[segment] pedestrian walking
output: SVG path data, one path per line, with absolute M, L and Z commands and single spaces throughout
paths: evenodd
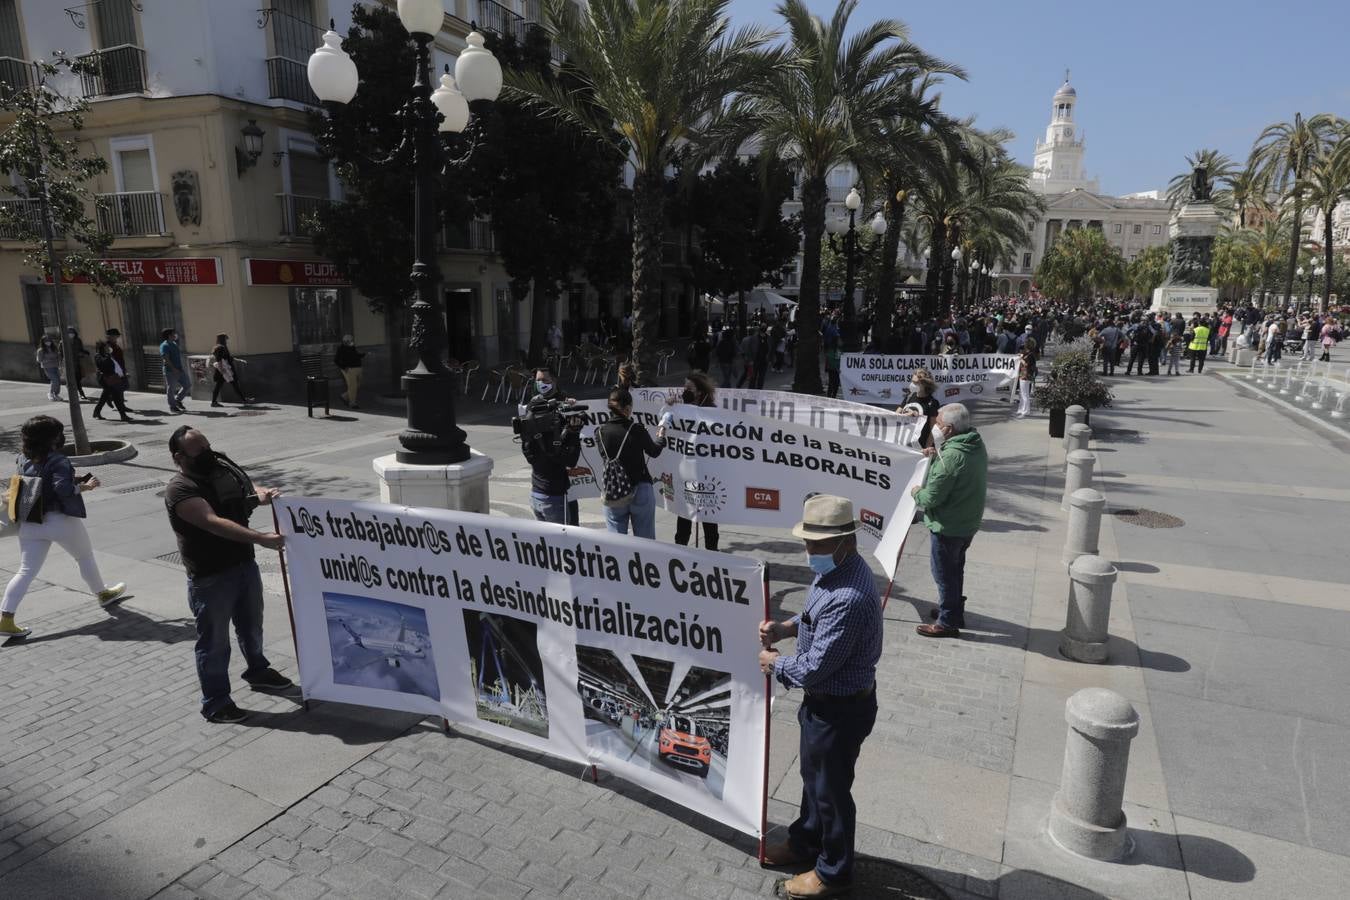
M 714 387 L 711 379 L 705 372 L 693 371 L 686 378 L 682 392 L 678 397 L 671 397 L 671 404 L 679 403 L 699 407 L 715 407 Z M 718 523 L 705 521 L 701 523 L 705 548 L 714 551 L 718 549 L 720 537 Z M 674 538 L 676 545 L 687 546 L 691 537 L 693 521 L 680 515 L 677 519 Z
M 161 333 L 162 340 L 159 351 L 163 364 L 167 404 L 170 412 L 187 412 L 182 402 L 191 392 L 191 381 L 184 368 L 181 349 L 178 343 L 178 335 L 175 329 L 169 328 Z
M 1034 337 L 1026 341 L 1020 354 L 1017 381 L 1018 407 L 1014 415 L 1018 418 L 1025 418 L 1031 412 L 1031 392 L 1037 373 L 1037 343 Z
M 356 348 L 352 334 L 342 336 L 342 342 L 336 352 L 334 361 L 344 380 L 346 390 L 339 396 L 348 408 L 359 408 L 359 394 L 362 378 L 362 360 L 366 354 Z
M 937 587 L 939 606 L 931 615 L 937 622 L 918 626 L 917 634 L 927 637 L 957 637 L 965 624 L 964 614 L 966 599 L 963 593 L 966 553 L 982 521 L 987 491 L 987 452 L 980 435 L 970 424 L 970 413 L 963 404 L 948 404 L 940 409 L 935 429 L 942 434 L 941 450 L 927 449 L 923 452 L 932 460 L 925 484 L 911 489 L 916 502 L 924 511 L 924 523 L 930 532 L 930 569 Z
M 213 389 L 211 407 L 220 407 L 219 397 L 223 387 L 228 383 L 233 388 L 241 403 L 252 402 L 255 398 L 245 396 L 239 377 L 238 367 L 228 348 L 229 335 L 221 333 L 216 336 L 216 343 L 212 351 Z
M 836 897 L 851 890 L 855 855 L 856 807 L 851 794 L 859 752 L 877 719 L 876 668 L 882 652 L 882 609 L 870 568 L 857 551 L 857 524 L 850 499 L 821 494 L 805 500 L 802 519 L 791 532 L 804 541 L 809 566 L 815 574 L 801 614 L 780 622 L 766 621 L 760 625 L 760 669 L 789 689 L 802 688 L 805 694 L 798 710 L 802 795 L 799 817 L 789 826 L 787 840 L 764 848 L 764 866 L 812 866 L 784 883 L 784 893 L 791 899 Z M 787 656 L 772 648 L 778 641 L 796 637 L 796 653 Z
M 112 352 L 111 346 L 105 341 L 98 341 L 95 346 L 94 363 L 101 392 L 100 396 L 94 407 L 93 414 L 94 419 L 103 419 L 101 414 L 105 405 L 111 405 L 119 412 L 121 420 L 125 422 L 131 421 L 125 402 L 125 373 L 121 368 Z
M 1107 319 L 1106 324 L 1097 335 L 1101 345 L 1100 352 L 1102 363 L 1102 376 L 1113 375 L 1117 364 L 1120 350 L 1119 345 L 1124 340 L 1122 332 L 1115 324 L 1114 319 Z
M 14 639 L 28 636 L 32 630 L 16 625 L 15 615 L 24 596 L 41 569 L 53 544 L 57 544 L 73 558 L 86 585 L 99 603 L 106 606 L 125 598 L 126 584 L 108 585 L 102 578 L 84 522 L 87 515 L 82 495 L 101 486 L 101 482 L 90 474 L 78 478 L 70 461 L 62 451 L 65 442 L 64 425 L 51 416 L 40 415 L 27 420 L 21 428 L 21 458 L 15 460 L 19 475 L 40 478 L 41 511 L 36 522 L 29 518 L 20 523 L 18 536 L 20 553 L 19 568 L 6 587 L 0 606 L 0 638 Z
M 195 661 L 201 689 L 201 713 L 210 723 L 238 723 L 248 715 L 231 700 L 229 670 L 231 624 L 247 665 L 242 678 L 255 690 L 280 691 L 292 688 L 292 682 L 272 668 L 263 651 L 263 587 L 254 554 L 254 545 L 277 551 L 283 549 L 284 537 L 274 532 L 260 532 L 248 527 L 250 514 L 260 505 L 270 504 L 280 491 L 255 487 L 246 473 L 222 453 L 215 452 L 204 434 L 186 424 L 173 431 L 168 447 L 179 472 L 169 481 L 165 495 L 166 510 L 187 575 L 188 602 L 196 622 Z
M 35 360 L 49 386 L 48 395 L 49 400 L 60 401 L 62 357 L 60 345 L 52 335 L 44 334 L 39 340 L 35 355 Z
M 85 381 L 93 371 L 92 355 L 85 347 L 76 328 L 72 326 L 67 328 L 68 339 L 76 362 L 77 378 L 75 387 L 81 400 L 87 401 L 91 399 L 86 395 L 84 388 Z
M 1283 334 L 1283 323 L 1277 318 L 1271 321 L 1266 331 L 1266 340 L 1267 344 L 1266 361 L 1268 366 L 1276 365 L 1282 356 Z
M 1335 344 L 1340 338 L 1340 329 L 1335 319 L 1328 319 L 1321 329 L 1320 334 L 1320 342 L 1322 346 L 1322 353 L 1318 361 L 1331 363 L 1331 351 Z
M 596 442 L 606 468 L 613 462 L 622 468 L 633 491 L 627 498 L 605 498 L 605 513 L 608 529 L 617 533 L 632 533 L 639 537 L 655 539 L 655 498 L 651 476 L 646 464 L 646 458 L 659 456 L 665 446 L 665 426 L 659 427 L 654 441 L 643 425 L 632 419 L 633 400 L 630 391 L 615 387 L 610 393 L 608 403 L 611 419 L 596 430 Z
M 1179 376 L 1181 372 L 1179 367 L 1185 345 L 1185 340 L 1181 332 L 1173 332 L 1167 340 L 1167 348 L 1168 362 L 1166 374 Z
M 734 364 L 737 353 L 737 345 L 733 333 L 729 327 L 723 327 L 714 351 L 721 376 L 721 387 L 726 388 L 732 387 L 732 378 L 734 371 Z

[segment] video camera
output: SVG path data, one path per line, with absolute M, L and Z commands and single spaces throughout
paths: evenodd
M 572 419 L 584 419 L 587 413 L 586 406 L 561 399 L 548 399 L 537 397 L 530 402 L 525 416 L 514 417 L 511 422 L 514 433 L 524 440 L 528 440 L 538 435 L 550 437 L 556 442 L 561 440 L 563 430 Z

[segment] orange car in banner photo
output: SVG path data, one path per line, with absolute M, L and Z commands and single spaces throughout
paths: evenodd
M 708 739 L 695 733 L 697 727 L 692 719 L 682 716 L 672 716 L 660 730 L 658 753 L 660 760 L 668 764 L 691 769 L 701 776 L 705 778 L 710 768 L 712 755 L 711 746 Z

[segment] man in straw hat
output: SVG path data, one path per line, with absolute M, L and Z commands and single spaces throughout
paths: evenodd
M 805 695 L 798 712 L 800 728 L 800 768 L 803 787 L 800 816 L 789 828 L 787 840 L 765 848 L 764 866 L 815 865 L 784 883 L 787 898 L 823 898 L 841 895 L 851 890 L 857 810 L 851 797 L 854 768 L 863 740 L 871 733 L 876 717 L 875 674 L 882 647 L 882 618 L 880 602 L 870 568 L 857 551 L 856 534 L 858 526 L 850 499 L 820 493 L 805 500 L 803 519 L 792 532 L 804 541 L 810 567 L 816 574 L 801 614 L 781 622 L 765 621 L 761 626 L 760 670 L 775 676 L 786 688 L 803 688 Z M 772 648 L 778 640 L 796 637 L 796 654 L 784 655 Z

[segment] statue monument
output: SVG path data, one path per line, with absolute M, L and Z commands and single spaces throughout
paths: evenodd
M 1213 243 L 1223 219 L 1212 202 L 1208 173 L 1204 166 L 1196 166 L 1192 174 L 1189 199 L 1171 216 L 1168 233 L 1171 245 L 1168 271 L 1163 284 L 1154 290 L 1152 310 L 1164 312 L 1179 312 L 1186 316 L 1195 312 L 1206 313 L 1216 311 L 1218 290 L 1211 285 L 1211 270 Z

